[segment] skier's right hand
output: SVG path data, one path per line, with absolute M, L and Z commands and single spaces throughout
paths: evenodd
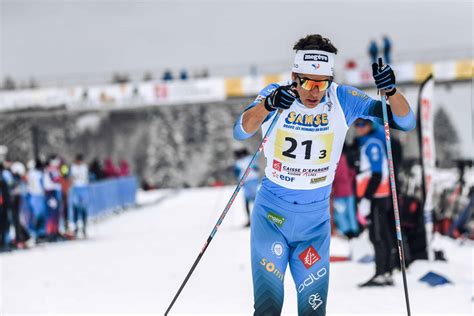
M 265 98 L 264 105 L 266 109 L 270 112 L 278 109 L 287 110 L 299 96 L 296 90 L 295 91 L 296 84 L 294 81 L 291 85 L 281 86 L 277 88 L 269 95 Z

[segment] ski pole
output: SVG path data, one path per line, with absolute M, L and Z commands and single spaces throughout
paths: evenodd
M 192 266 L 173 299 L 166 311 L 164 315 L 167 316 L 190 277 L 193 272 L 198 264 L 213 238 L 224 219 L 228 211 L 232 205 L 236 197 L 243 185 L 248 175 L 253 164 L 256 160 L 258 156 L 263 149 L 268 137 L 276 124 L 281 114 L 282 110 L 278 110 L 275 117 L 266 132 L 257 150 L 253 156 L 249 164 L 241 178 L 230 199 L 225 207 L 211 233 L 204 244 L 203 248 L 194 262 Z
M 393 209 L 395 217 L 395 222 L 397 237 L 400 262 L 403 279 L 405 296 L 407 312 L 408 316 L 411 316 L 410 308 L 408 290 L 406 276 L 405 257 L 402 238 L 398 204 L 397 194 L 396 190 L 394 168 L 391 145 L 390 130 L 388 119 L 387 108 L 385 93 L 382 89 L 381 91 L 380 89 L 383 114 L 384 126 L 386 142 L 388 163 L 389 163 L 389 169 L 391 189 L 393 204 Z M 378 58 L 379 68 L 382 68 L 383 66 L 382 58 Z

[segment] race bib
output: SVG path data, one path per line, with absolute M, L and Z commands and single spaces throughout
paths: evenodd
M 330 162 L 334 135 L 332 132 L 323 134 L 317 134 L 309 132 L 301 132 L 297 133 L 280 129 L 276 130 L 276 136 L 274 152 L 275 157 L 283 162 L 303 164 L 304 165 L 309 164 L 313 165 L 324 164 Z
M 348 129 L 343 112 L 338 101 L 336 91 L 337 85 L 332 85 L 329 90 L 328 97 L 325 102 L 312 109 L 307 108 L 295 101 L 289 109 L 283 112 L 275 124 L 275 128 L 268 138 L 264 150 L 266 161 L 265 176 L 273 182 L 290 189 L 309 190 L 330 185 L 334 179 L 334 175 L 344 142 L 345 136 Z M 271 121 L 269 121 L 262 125 L 262 132 L 265 133 Z

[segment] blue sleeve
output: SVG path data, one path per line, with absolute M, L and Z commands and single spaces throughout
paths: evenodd
M 234 139 L 239 140 L 244 140 L 249 138 L 254 135 L 252 133 L 248 133 L 243 129 L 242 124 L 242 113 L 238 118 L 233 128 L 233 135 Z
M 384 152 L 384 148 L 382 148 L 379 144 L 375 143 L 370 143 L 366 148 L 365 153 L 370 163 L 372 173 L 382 173 L 382 164 Z
M 267 86 L 260 91 L 256 99 L 249 105 L 245 109 L 239 116 L 237 120 L 234 125 L 233 131 L 233 135 L 235 139 L 240 140 L 244 140 L 249 138 L 256 133 L 248 133 L 243 129 L 242 124 L 242 117 L 244 112 L 252 108 L 263 101 L 269 94 L 280 85 L 274 83 Z M 271 118 L 275 113 L 271 111 L 267 116 L 264 121 L 265 122 Z
M 359 89 L 349 86 L 341 85 L 337 87 L 337 95 L 346 118 L 347 125 L 349 126 L 358 118 L 369 119 L 382 125 L 383 125 L 383 119 L 382 102 L 378 100 L 373 99 Z M 416 126 L 416 118 L 411 108 L 407 115 L 403 116 L 397 116 L 392 113 L 389 105 L 387 108 L 388 114 L 388 118 L 390 126 L 395 129 L 406 131 L 413 130 Z
M 401 116 L 393 115 L 393 120 L 395 124 L 394 125 L 398 127 L 399 130 L 408 131 L 415 129 L 416 125 L 416 119 L 415 115 L 411 109 L 410 107 L 410 110 L 408 114 L 404 116 Z
M 356 119 L 361 118 L 365 118 L 367 109 L 371 108 L 376 101 L 360 90 L 350 86 L 339 85 L 337 88 L 337 95 L 345 116 L 347 125 L 350 126 Z

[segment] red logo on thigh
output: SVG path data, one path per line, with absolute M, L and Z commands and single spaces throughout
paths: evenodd
M 303 263 L 307 270 L 308 269 L 321 259 L 321 258 L 317 251 L 311 246 L 310 246 L 304 250 L 299 256 L 300 259 Z

